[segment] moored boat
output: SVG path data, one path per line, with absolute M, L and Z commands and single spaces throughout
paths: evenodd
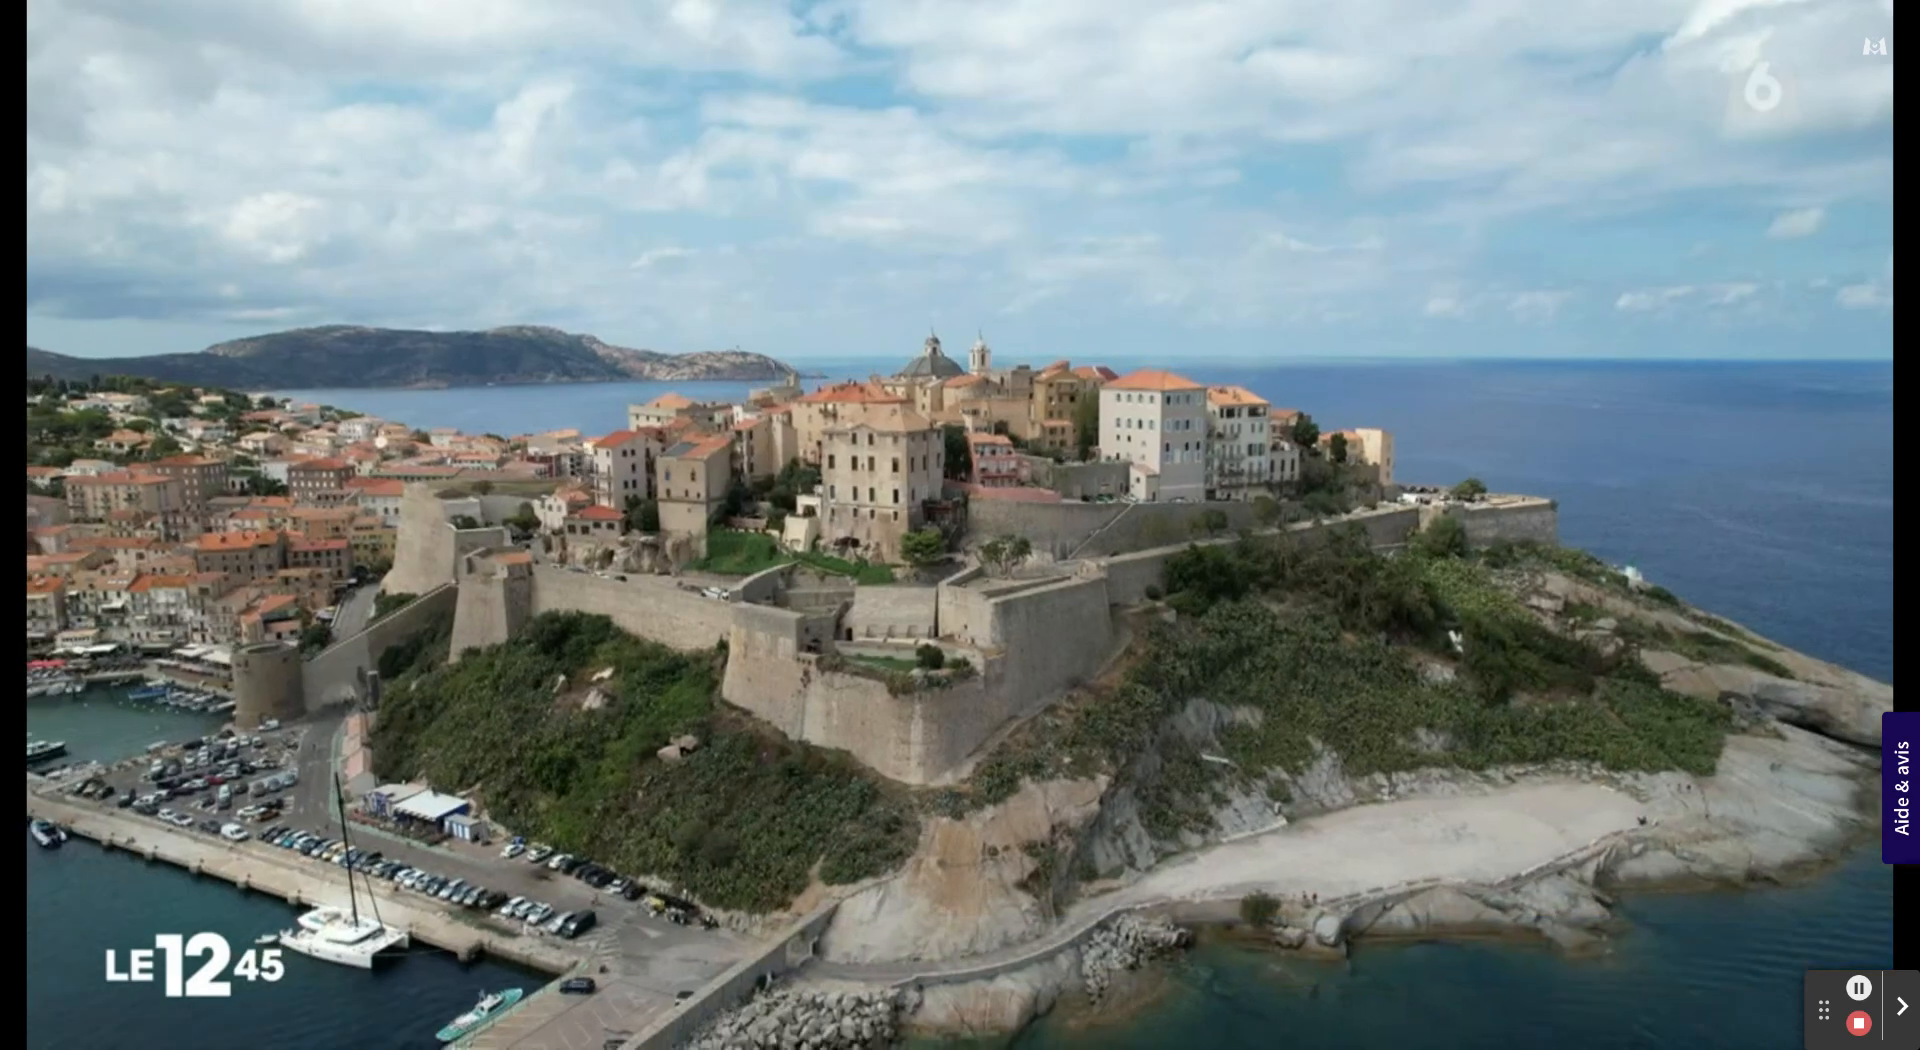
M 483 994 L 476 1005 L 450 1022 L 437 1033 L 437 1038 L 443 1043 L 451 1043 L 471 1035 L 490 1024 L 508 1011 L 523 998 L 524 992 L 519 988 L 510 988 L 498 992 Z
M 48 849 L 57 849 L 68 839 L 67 831 L 49 821 L 37 819 L 30 824 L 29 832 L 39 846 Z
M 27 760 L 30 765 L 54 759 L 66 754 L 67 746 L 64 741 L 28 741 L 27 746 Z

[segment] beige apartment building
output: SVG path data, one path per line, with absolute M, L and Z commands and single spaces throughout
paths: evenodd
M 1371 467 L 1377 483 L 1383 487 L 1394 485 L 1394 445 L 1392 433 L 1378 428 L 1352 428 L 1322 434 L 1319 442 L 1322 449 L 1330 452 L 1335 434 L 1345 436 L 1347 463 Z
M 69 476 L 64 483 L 70 513 L 78 522 L 101 522 L 132 517 L 149 518 L 158 523 L 161 534 L 165 539 L 176 540 L 188 534 L 189 516 L 182 483 L 177 479 L 157 474 L 115 471 L 89 476 Z
M 289 493 L 296 502 L 311 505 L 340 503 L 344 498 L 350 481 L 357 476 L 357 470 L 351 462 L 334 458 L 316 458 L 289 463 L 287 467 L 287 484 Z
M 1128 495 L 1141 502 L 1200 502 L 1206 498 L 1208 400 L 1205 386 L 1164 370 L 1142 369 L 1106 383 L 1100 389 L 1100 455 L 1105 460 L 1132 463 Z
M 276 531 L 208 532 L 196 538 L 193 553 L 196 573 L 215 573 L 250 581 L 270 578 L 287 565 L 287 539 L 284 533 Z
M 706 403 L 697 402 L 671 391 L 643 405 L 629 405 L 628 410 L 628 428 L 632 430 L 666 427 L 678 420 L 687 420 L 703 428 L 722 429 L 734 423 L 734 406 L 723 402 Z
M 821 509 L 823 541 L 834 548 L 844 548 L 878 560 L 897 558 L 902 536 L 922 526 L 925 519 L 924 503 L 940 497 L 943 483 L 944 443 L 942 432 L 902 399 L 864 401 L 836 405 L 826 422 L 823 442 Z
M 1268 493 L 1274 483 L 1271 454 L 1270 404 L 1242 386 L 1214 386 L 1207 389 L 1208 433 L 1207 498 L 1222 500 L 1244 500 Z
M 760 412 L 733 425 L 731 429 L 734 448 L 733 457 L 734 465 L 742 477 L 750 481 L 774 477 L 797 455 L 797 441 L 789 412 L 783 409 Z
M 724 503 L 733 478 L 731 464 L 734 441 L 730 434 L 699 436 L 680 443 L 665 451 L 658 459 L 656 488 L 661 531 L 666 537 L 687 539 L 694 556 L 705 556 L 707 531 Z
M 228 466 L 224 460 L 188 455 L 164 457 L 148 465 L 154 474 L 176 479 L 180 482 L 184 506 L 190 517 L 204 524 L 209 515 L 210 501 L 226 495 L 228 488 Z
M 586 443 L 592 459 L 592 478 L 595 503 L 623 511 L 629 498 L 655 499 L 654 472 L 655 461 L 664 449 L 662 434 L 656 427 L 616 431 Z

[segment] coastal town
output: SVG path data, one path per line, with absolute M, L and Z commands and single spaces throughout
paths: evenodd
M 402 494 L 410 482 L 462 487 L 475 498 L 497 491 L 522 495 L 527 512 L 510 520 L 518 535 L 646 536 L 674 571 L 713 562 L 710 537 L 733 551 L 744 532 L 762 534 L 780 550 L 884 565 L 924 556 L 929 526 L 950 544 L 967 502 L 1239 502 L 1312 491 L 1313 460 L 1365 470 L 1375 486 L 1394 486 L 1394 438 L 1376 427 L 1321 431 L 1311 417 L 1236 386 L 1207 386 L 1157 368 L 1128 373 L 1065 361 L 997 368 L 985 340 L 975 342 L 963 366 L 933 337 L 896 374 L 803 389 L 794 377 L 735 403 L 701 402 L 671 392 L 630 409 L 622 427 L 603 433 L 588 419 L 577 430 L 509 436 L 419 427 L 327 406 L 135 381 L 105 380 L 99 390 L 63 383 L 29 394 L 27 633 L 30 652 L 136 652 L 171 658 L 214 678 L 233 647 L 278 639 L 314 649 L 363 625 L 374 603 L 343 603 L 357 585 L 377 582 L 394 563 Z M 448 521 L 486 519 L 475 501 L 446 500 Z
M 64 741 L 29 741 L 28 809 L 42 849 L 76 836 L 309 908 L 262 944 L 367 969 L 417 950 L 502 958 L 552 975 L 546 988 L 495 990 L 445 1028 L 442 1042 L 472 1048 L 885 1047 L 902 1035 L 1016 1031 L 1072 987 L 1092 1009 L 1136 995 L 1135 971 L 1221 925 L 1281 951 L 1337 960 L 1356 937 L 1501 932 L 1583 951 L 1603 942 L 1612 914 L 1598 883 L 1734 880 L 1822 861 L 1859 833 L 1854 790 L 1892 688 L 1795 653 L 1685 604 L 1635 571 L 1558 547 L 1558 504 L 1461 479 L 1421 486 L 1396 477 L 1393 434 L 1363 425 L 1334 429 L 1243 387 L 1071 362 L 1000 367 L 982 338 L 958 361 L 932 336 L 893 373 L 803 387 L 795 374 L 737 400 L 660 393 L 617 420 L 535 435 L 470 434 L 288 399 L 118 377 L 29 381 L 29 696 L 163 703 L 223 719 L 220 730 L 130 755 L 68 760 Z

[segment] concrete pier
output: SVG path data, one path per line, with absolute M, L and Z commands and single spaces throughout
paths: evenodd
M 123 811 L 108 811 L 34 792 L 30 786 L 27 795 L 28 816 L 53 821 L 106 848 L 125 850 L 151 861 L 170 863 L 198 876 L 223 879 L 242 891 L 275 895 L 296 905 L 348 906 L 349 894 L 344 868 L 315 862 L 254 841 L 235 844 Z M 472 912 L 454 913 L 417 895 L 404 894 L 382 880 L 372 880 L 371 890 L 383 921 L 407 930 L 416 942 L 446 950 L 466 962 L 482 954 L 556 975 L 571 971 L 585 954 L 561 941 L 529 938 L 497 927 Z M 367 892 L 365 884 L 355 883 L 355 892 Z

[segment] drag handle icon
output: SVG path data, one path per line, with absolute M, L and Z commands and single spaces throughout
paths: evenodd
M 1752 67 L 1742 90 L 1746 104 L 1756 112 L 1767 113 L 1777 108 L 1783 100 L 1785 90 L 1779 80 L 1772 75 L 1769 62 L 1762 61 Z

